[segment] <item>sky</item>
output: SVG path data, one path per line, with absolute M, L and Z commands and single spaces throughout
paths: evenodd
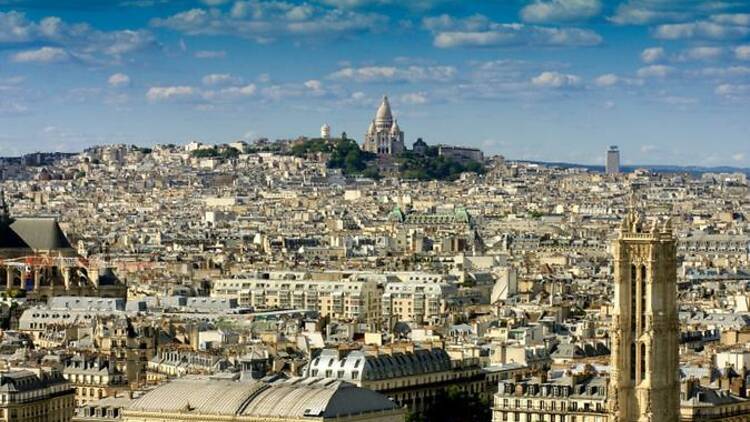
M 383 95 L 387 95 L 409 146 L 420 136 L 427 142 L 472 146 L 513 159 L 602 164 L 608 145 L 619 145 L 624 164 L 663 164 L 750 167 L 750 0 L 226 0 L 0 0 L 0 156 L 39 151 L 78 151 L 95 144 L 217 143 L 243 139 L 317 137 L 323 123 L 360 141 Z

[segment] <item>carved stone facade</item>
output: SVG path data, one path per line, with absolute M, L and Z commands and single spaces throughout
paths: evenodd
M 654 221 L 647 225 L 643 218 L 632 211 L 623 221 L 618 238 L 613 243 L 615 290 L 612 331 L 611 379 L 608 396 L 610 420 L 616 422 L 678 422 L 680 413 L 678 359 L 679 328 L 676 299 L 676 243 L 669 221 Z
M 392 114 L 390 105 L 387 97 L 383 97 L 382 103 L 377 111 L 375 119 L 371 121 L 370 125 L 366 133 L 363 148 L 366 151 L 374 153 L 381 157 L 397 155 L 401 153 L 405 150 L 404 141 L 404 133 L 398 125 Z

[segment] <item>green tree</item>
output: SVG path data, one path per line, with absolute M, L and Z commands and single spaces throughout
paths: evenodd
M 480 399 L 477 395 L 467 393 L 454 386 L 449 388 L 438 396 L 432 405 L 427 408 L 421 415 L 414 416 L 413 421 L 446 422 L 491 422 L 491 404 L 485 400 Z

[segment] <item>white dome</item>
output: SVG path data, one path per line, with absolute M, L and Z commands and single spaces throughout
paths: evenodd
M 384 96 L 382 102 L 377 111 L 376 116 L 376 121 L 379 123 L 386 123 L 390 124 L 393 119 L 391 108 L 387 96 Z

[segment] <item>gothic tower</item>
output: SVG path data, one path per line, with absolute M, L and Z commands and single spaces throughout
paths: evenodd
M 676 298 L 676 243 L 669 220 L 646 223 L 641 215 L 632 211 L 624 218 L 618 237 L 613 243 L 615 291 L 611 336 L 612 346 L 611 363 L 612 371 L 608 397 L 612 422 L 678 422 L 679 416 L 678 336 L 679 332 Z

